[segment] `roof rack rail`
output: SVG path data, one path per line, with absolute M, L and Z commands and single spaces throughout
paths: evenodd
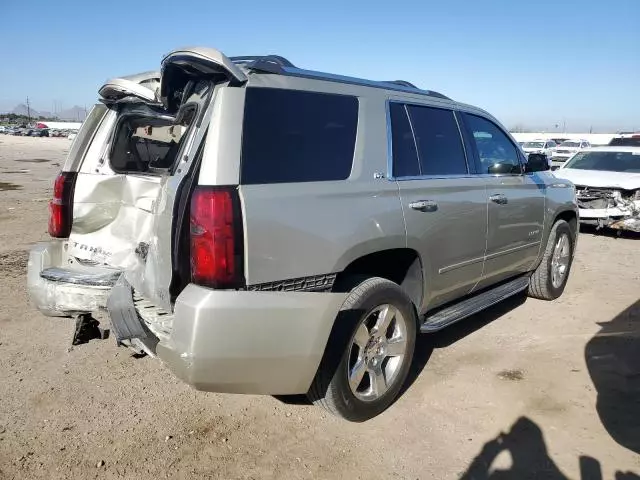
M 430 90 L 424 90 L 405 80 L 379 81 L 375 81 L 308 70 L 298 68 L 285 58 L 277 55 L 268 55 L 264 56 L 242 56 L 230 57 L 231 61 L 253 70 L 282 75 L 322 80 L 388 89 L 420 94 L 447 100 L 452 99 L 438 92 Z
M 408 81 L 402 80 L 395 80 L 391 81 L 385 81 L 382 83 L 388 83 L 401 86 L 412 88 L 418 88 L 417 86 Z
M 427 94 L 433 97 L 449 100 L 453 100 L 451 98 L 439 92 L 431 90 L 429 90 L 428 89 Z
M 282 73 L 282 68 L 286 67 L 291 68 L 297 68 L 289 60 L 284 57 L 277 55 L 267 55 L 263 56 L 242 56 L 230 57 L 230 60 L 235 63 L 243 64 L 250 68 L 258 70 L 263 70 L 274 73 Z

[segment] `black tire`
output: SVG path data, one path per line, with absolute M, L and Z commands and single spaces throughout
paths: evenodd
M 405 381 L 412 362 L 417 328 L 417 317 L 415 307 L 409 298 L 397 284 L 386 279 L 374 277 L 366 279 L 357 279 L 353 288 L 348 289 L 349 293 L 336 319 L 322 360 L 307 396 L 315 404 L 321 406 L 333 414 L 353 422 L 363 422 L 381 413 L 391 405 L 398 395 Z M 348 376 L 350 360 L 354 354 L 352 346 L 356 340 L 356 332 L 362 322 L 376 322 L 375 309 L 384 305 L 390 305 L 396 309 L 404 320 L 403 324 L 406 344 L 403 356 L 397 360 L 397 366 L 387 390 L 377 398 L 364 401 L 355 395 L 350 386 Z M 389 328 L 395 329 L 401 320 L 395 315 Z M 389 364 L 383 363 L 390 360 L 384 359 L 379 364 L 381 369 L 386 369 Z M 361 382 L 367 384 L 367 379 L 361 376 Z M 358 359 L 362 352 L 358 351 Z M 369 375 L 369 381 L 374 382 Z
M 553 226 L 549 235 L 541 263 L 533 273 L 531 277 L 528 292 L 529 297 L 545 300 L 554 300 L 561 296 L 565 288 L 569 276 L 574 255 L 575 239 L 576 234 L 567 222 L 563 220 L 557 220 Z M 558 241 L 563 235 L 567 235 L 569 242 L 569 262 L 561 284 L 554 285 L 552 279 L 552 263 L 554 250 Z

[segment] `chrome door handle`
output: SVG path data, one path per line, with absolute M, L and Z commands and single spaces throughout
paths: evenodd
M 491 201 L 498 204 L 503 205 L 508 203 L 508 201 L 507 197 L 502 194 L 494 194 L 489 197 Z
M 438 204 L 431 200 L 420 200 L 409 203 L 409 207 L 415 210 L 426 212 L 432 212 L 438 210 Z

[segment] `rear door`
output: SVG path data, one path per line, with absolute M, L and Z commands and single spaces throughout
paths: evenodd
M 484 179 L 471 174 L 467 158 L 467 153 L 454 112 L 447 108 L 391 102 L 389 106 L 392 149 L 392 175 L 398 181 L 407 230 L 407 246 L 419 251 L 425 273 L 424 308 L 432 308 L 470 293 L 482 275 L 487 229 L 487 214 L 486 185 Z
M 535 174 L 524 174 L 524 160 L 515 144 L 506 132 L 496 123 L 488 118 L 464 112 L 461 116 L 466 127 L 465 132 L 472 146 L 477 170 L 487 184 L 488 204 L 488 227 L 487 246 L 483 278 L 478 288 L 483 287 L 524 272 L 528 271 L 537 257 L 543 235 L 543 229 L 545 210 L 545 183 Z

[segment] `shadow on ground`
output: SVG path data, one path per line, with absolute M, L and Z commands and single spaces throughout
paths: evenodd
M 640 453 L 640 299 L 609 321 L 601 324 L 601 329 L 585 346 L 585 358 L 588 370 L 597 393 L 596 409 L 604 427 L 616 442 L 636 453 Z
M 600 324 L 601 330 L 586 344 L 585 357 L 588 369 L 597 393 L 597 412 L 606 430 L 617 443 L 639 454 L 640 452 L 640 299 L 608 322 Z M 460 480 L 542 479 L 557 480 L 568 480 L 550 457 L 540 427 L 528 417 L 521 417 L 512 426 L 510 430 L 487 442 L 462 476 Z M 598 460 L 586 455 L 579 458 L 580 480 L 602 480 L 602 470 Z M 511 459 L 510 466 L 506 469 L 495 466 L 496 460 L 504 452 L 508 452 Z M 640 480 L 640 476 L 634 473 L 618 471 L 615 475 L 615 480 Z
M 401 394 L 405 392 L 417 379 L 427 364 L 434 350 L 440 348 L 445 348 L 483 328 L 485 326 L 523 304 L 527 299 L 526 293 L 522 293 L 509 298 L 477 314 L 463 320 L 439 332 L 430 334 L 419 334 L 416 340 L 416 344 L 413 362 L 408 377 L 402 390 Z
M 613 238 L 618 238 L 635 239 L 640 240 L 640 232 L 636 232 L 630 231 L 620 230 L 609 228 L 603 228 L 599 229 L 594 226 L 581 224 L 580 229 L 580 234 L 588 234 L 596 236 L 603 236 Z
M 485 443 L 481 451 L 473 460 L 466 471 L 461 475 L 460 480 L 517 480 L 534 479 L 557 480 L 570 480 L 567 476 L 562 473 L 554 461 L 550 458 L 541 428 L 537 424 L 527 417 L 521 417 L 514 423 L 509 431 L 500 433 L 497 437 Z M 592 457 L 584 455 L 578 458 L 581 480 L 602 480 L 602 469 L 599 461 Z M 503 468 L 495 465 L 497 457 L 506 451 L 511 459 L 509 468 Z M 640 480 L 640 476 L 630 472 L 618 472 L 614 475 L 616 480 Z

